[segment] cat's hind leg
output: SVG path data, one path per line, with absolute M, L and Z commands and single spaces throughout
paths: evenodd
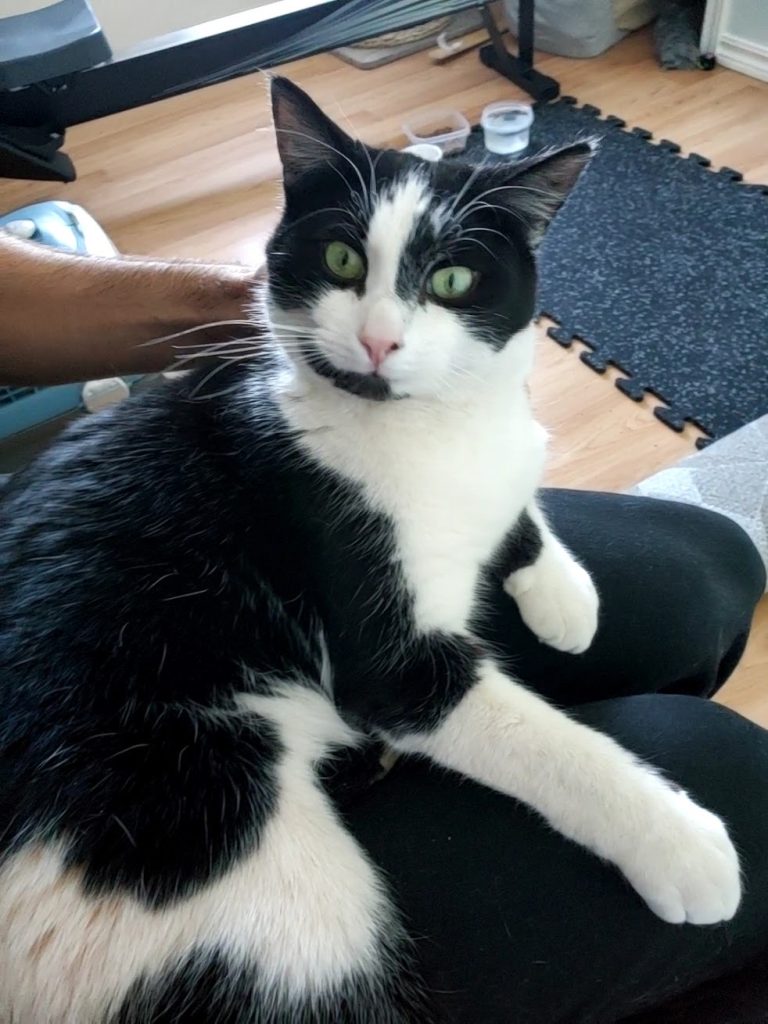
M 315 777 L 315 766 L 334 747 L 356 740 L 325 696 L 303 686 L 289 685 L 258 696 L 243 694 L 233 712 L 243 722 L 269 722 L 279 739 L 276 802 L 256 842 L 233 855 L 226 869 L 162 906 L 149 906 L 133 891 L 88 892 L 81 868 L 67 867 L 65 844 L 28 845 L 9 859 L 0 874 L 0 1019 L 28 1024 L 310 1024 L 424 1024 L 432 1019 L 412 972 L 407 939 L 374 867 L 343 826 Z

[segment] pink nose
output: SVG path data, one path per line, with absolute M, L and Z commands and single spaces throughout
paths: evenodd
M 378 369 L 390 353 L 397 350 L 401 347 L 401 340 L 392 338 L 375 337 L 364 333 L 359 336 L 359 340 L 364 349 L 366 350 L 373 365 L 374 369 Z

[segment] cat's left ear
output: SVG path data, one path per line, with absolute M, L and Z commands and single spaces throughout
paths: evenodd
M 515 212 L 526 225 L 530 244 L 535 247 L 540 240 L 549 224 L 576 184 L 582 172 L 589 162 L 597 147 L 595 141 L 585 141 L 556 151 L 547 153 L 515 168 L 514 175 L 505 188 L 505 204 Z
M 270 81 L 270 92 L 277 145 L 283 168 L 284 185 L 289 188 L 308 170 L 317 165 L 326 164 L 339 155 L 348 155 L 356 143 L 332 121 L 306 93 L 288 79 L 277 76 Z

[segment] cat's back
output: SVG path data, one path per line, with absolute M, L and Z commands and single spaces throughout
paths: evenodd
M 203 522 L 215 534 L 224 509 L 236 510 L 238 494 L 249 480 L 257 497 L 259 473 L 268 474 L 280 461 L 273 455 L 280 417 L 266 389 L 254 388 L 243 375 L 230 380 L 230 395 L 210 398 L 197 393 L 199 374 L 146 391 L 113 408 L 76 422 L 0 492 L 0 565 L 6 573 L 23 564 L 31 573 L 35 562 L 54 557 L 81 563 L 84 544 L 94 551 L 102 544 L 127 555 L 139 544 L 156 542 L 171 547 L 184 542 Z M 242 409 L 246 387 L 249 402 L 254 408 L 251 425 Z M 205 547 L 205 534 L 197 533 L 199 547 Z
M 93 673 L 108 662 L 113 676 L 122 674 L 120 655 L 140 662 L 143 650 L 154 647 L 161 629 L 203 644 L 209 632 L 226 628 L 229 598 L 240 582 L 233 574 L 243 560 L 243 538 L 270 520 L 269 505 L 275 488 L 266 483 L 285 461 L 279 453 L 279 419 L 266 391 L 255 388 L 244 374 L 230 374 L 228 395 L 210 399 L 194 394 L 199 376 L 159 386 L 104 413 L 79 421 L 6 487 L 0 502 L 0 687 L 12 687 L 45 664 L 49 678 L 64 674 L 67 661 Z

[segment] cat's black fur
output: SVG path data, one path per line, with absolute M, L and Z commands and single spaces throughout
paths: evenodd
M 381 978 L 373 981 L 363 974 L 348 980 L 341 989 L 326 998 L 319 997 L 290 1005 L 277 1005 L 263 998 L 252 965 L 242 965 L 240 971 L 233 972 L 231 960 L 205 949 L 198 950 L 174 968 L 156 976 L 139 980 L 117 1014 L 105 1024 L 261 1024 L 398 1024 L 438 1024 L 431 1007 L 424 997 L 420 980 L 402 954 L 403 935 L 395 925 L 391 936 L 383 943 L 382 958 L 386 969 Z
M 373 721 L 392 729 L 422 719 L 436 671 L 444 673 L 444 699 L 431 713 L 440 715 L 465 689 L 473 658 L 454 640 L 437 636 L 395 676 L 376 661 L 384 638 L 401 629 L 408 603 L 391 560 L 391 526 L 368 509 L 350 484 L 307 464 L 252 369 L 235 367 L 218 376 L 210 399 L 199 389 L 200 374 L 165 386 L 75 426 L 6 489 L 0 509 L 0 690 L 2 694 L 0 824 L 4 857 L 34 838 L 69 839 L 68 863 L 83 868 L 90 892 L 126 891 L 149 907 L 163 907 L 224 872 L 255 843 L 276 801 L 274 767 L 280 744 L 267 722 L 218 721 L 205 712 L 226 706 L 246 688 L 240 666 L 255 689 L 269 676 L 320 679 L 321 654 L 312 643 L 321 622 L 334 663 L 338 701 L 363 728 Z M 176 980 L 199 973 L 188 968 L 156 983 L 161 1015 L 138 1018 L 127 1003 L 119 1022 L 271 1021 L 391 1021 L 417 1018 L 373 1015 L 364 983 L 343 1017 L 297 1006 L 288 1017 L 244 1012 L 238 984 L 228 995 L 217 982 L 204 1000 L 196 983 L 197 1015 L 176 1015 L 166 1007 L 191 1005 L 188 996 L 172 994 Z M 392 600 L 371 619 L 365 583 L 388 578 Z M 396 999 L 417 1001 L 407 983 Z M 220 970 L 204 958 L 203 978 Z M 363 536 L 371 542 L 353 547 L 349 539 Z
M 228 715 L 235 693 L 269 691 L 274 679 L 290 677 L 319 687 L 323 668 L 322 634 L 333 669 L 335 703 L 360 731 L 430 728 L 455 704 L 473 680 L 480 645 L 456 636 L 411 632 L 411 601 L 394 558 L 393 525 L 365 502 L 354 484 L 308 460 L 266 387 L 269 357 L 227 369 L 206 387 L 200 373 L 157 388 L 106 413 L 79 422 L 3 491 L 0 512 L 0 855 L 4 860 L 30 842 L 66 841 L 66 864 L 81 870 L 89 894 L 123 893 L 157 911 L 182 901 L 255 848 L 280 796 L 275 777 L 282 741 L 268 721 Z M 156 976 L 138 980 L 113 1024 L 289 1024 L 401 1024 L 432 1019 L 393 923 L 379 978 L 354 978 L 326 999 L 281 1008 L 261 1000 L 252 964 L 236 968 L 215 949 L 201 949 L 175 968 L 158 963 Z M 304 304 L 320 286 L 315 247 L 342 223 L 353 238 L 359 226 L 352 216 L 315 212 L 321 194 L 324 207 L 348 208 L 353 200 L 330 165 L 289 188 L 286 214 L 270 245 L 270 279 L 277 299 Z M 534 273 L 520 215 L 478 210 L 477 227 L 504 224 L 512 256 L 500 256 L 492 234 L 484 235 L 495 257 L 477 251 L 488 281 L 462 314 L 485 343 L 497 346 L 526 323 L 532 313 Z M 517 567 L 536 557 L 535 527 L 528 520 L 502 556 Z M 435 171 L 435 188 L 450 196 L 467 183 L 471 170 L 447 163 Z M 380 186 L 409 157 L 372 151 Z M 405 270 L 397 287 L 421 302 L 422 265 Z M 409 647 L 407 661 L 392 653 L 393 636 Z M 480 175 L 466 194 L 494 187 Z M 368 156 L 359 151 L 360 172 L 369 173 Z

